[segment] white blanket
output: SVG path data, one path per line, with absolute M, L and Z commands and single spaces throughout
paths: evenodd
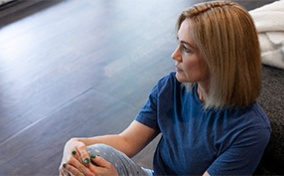
M 279 0 L 256 9 L 249 11 L 255 23 L 258 32 L 261 50 L 262 63 L 268 65 L 282 69 L 284 69 L 284 0 Z

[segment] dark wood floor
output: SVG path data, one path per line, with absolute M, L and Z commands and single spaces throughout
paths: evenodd
M 0 19 L 0 175 L 56 175 L 62 154 L 63 145 L 69 138 L 77 136 L 89 136 L 120 132 L 131 122 L 145 101 L 149 92 L 158 79 L 169 72 L 174 70 L 174 64 L 170 56 L 176 45 L 175 36 L 175 21 L 180 11 L 188 6 L 201 1 L 149 0 L 132 1 L 128 0 L 115 1 L 95 0 L 63 0 L 61 1 L 45 1 L 5 16 Z M 151 157 L 155 146 L 155 142 L 133 159 L 145 167 L 151 167 Z M 273 1 L 274 0 L 239 0 L 238 2 L 243 5 L 249 10 Z M 8 11 L 12 9 L 0 9 Z

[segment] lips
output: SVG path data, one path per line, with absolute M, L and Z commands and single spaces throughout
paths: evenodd
M 181 72 L 183 70 L 177 66 L 176 65 L 176 70 L 177 72 Z

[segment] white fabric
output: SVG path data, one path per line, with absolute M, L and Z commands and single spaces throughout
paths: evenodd
M 280 0 L 253 10 L 249 12 L 253 19 L 257 29 L 259 37 L 261 52 L 262 59 L 262 63 L 268 65 L 276 67 L 284 70 L 284 0 Z

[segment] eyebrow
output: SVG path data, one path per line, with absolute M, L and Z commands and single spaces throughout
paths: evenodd
M 177 35 L 177 40 L 181 42 L 179 43 L 185 44 L 194 49 L 196 49 L 196 47 L 193 47 L 195 46 L 185 41 L 181 40 L 180 41 L 178 36 Z
M 192 48 L 196 48 L 194 46 L 184 41 L 179 41 L 183 44 L 185 44 Z

